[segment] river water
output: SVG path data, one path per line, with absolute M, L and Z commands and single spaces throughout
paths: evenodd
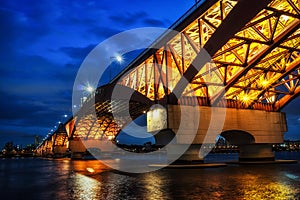
M 0 199 L 6 200 L 23 199 L 39 199 L 44 200 L 51 199 L 57 199 L 61 200 L 68 199 L 129 199 L 206 199 L 228 199 L 232 200 L 237 199 L 300 199 L 300 163 L 294 164 L 241 165 L 229 165 L 225 167 L 217 168 L 189 169 L 163 169 L 149 173 L 137 174 L 124 173 L 110 169 L 97 160 L 89 160 L 89 161 L 61 159 L 21 158 L 17 159 L 4 159 L 0 160 Z M 207 159 L 209 162 L 218 160 L 222 160 L 236 158 L 237 154 L 219 155 L 210 155 Z M 300 160 L 300 153 L 277 153 L 277 158 L 297 159 Z

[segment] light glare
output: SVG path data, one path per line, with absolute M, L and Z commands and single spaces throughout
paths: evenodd
M 117 55 L 116 58 L 116 59 L 120 64 L 123 60 L 123 59 L 121 55 Z
M 92 86 L 88 86 L 87 88 L 86 86 L 86 91 L 90 93 L 91 93 L 95 90 L 94 89 Z

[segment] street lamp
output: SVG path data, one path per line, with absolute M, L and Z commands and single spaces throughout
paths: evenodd
M 82 97 L 80 99 L 80 107 L 83 106 L 84 102 L 87 100 L 88 100 L 89 97 L 91 97 L 95 90 L 95 87 L 90 84 L 91 83 L 86 83 L 86 84 L 82 86 Z M 75 108 L 78 106 L 74 105 L 72 106 Z
M 120 55 L 118 55 L 115 57 L 118 62 L 121 63 L 123 60 L 122 56 Z
M 91 94 L 94 92 L 95 88 L 91 85 L 89 83 L 83 88 L 86 93 Z
M 95 89 L 91 86 L 88 86 L 88 88 L 87 86 L 85 90 L 89 93 L 91 94 L 94 90 Z

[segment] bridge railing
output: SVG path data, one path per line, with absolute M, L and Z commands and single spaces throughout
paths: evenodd
M 259 102 L 254 103 L 253 105 L 249 105 L 245 104 L 240 101 L 231 99 L 222 99 L 224 100 L 220 100 L 216 106 L 217 107 L 235 108 L 238 109 L 247 109 L 262 110 L 272 112 L 276 111 L 274 105 L 274 104 L 265 103 Z M 181 105 L 196 106 L 211 106 L 211 103 L 209 98 L 203 97 L 194 97 L 182 96 L 178 101 L 178 103 Z

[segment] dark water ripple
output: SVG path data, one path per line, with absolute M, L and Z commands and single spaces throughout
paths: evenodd
M 217 199 L 278 199 L 282 200 L 287 199 L 300 199 L 300 164 L 260 165 L 252 165 L 246 166 L 230 165 L 226 167 L 218 168 L 196 169 L 164 169 L 150 173 L 140 174 L 134 174 L 124 173 L 112 170 L 95 160 L 91 161 L 51 160 L 27 158 L 25 159 L 4 159 L 0 160 L 0 199 L 39 199 L 43 200 L 52 199 L 57 199 L 61 200 L 68 199 L 74 200 L 81 199 L 126 199 L 130 200 L 137 199 Z M 237 157 L 231 153 L 230 155 L 213 155 L 207 158 L 210 162 L 221 158 L 229 160 Z M 300 159 L 300 153 L 283 153 L 275 155 L 279 158 Z

